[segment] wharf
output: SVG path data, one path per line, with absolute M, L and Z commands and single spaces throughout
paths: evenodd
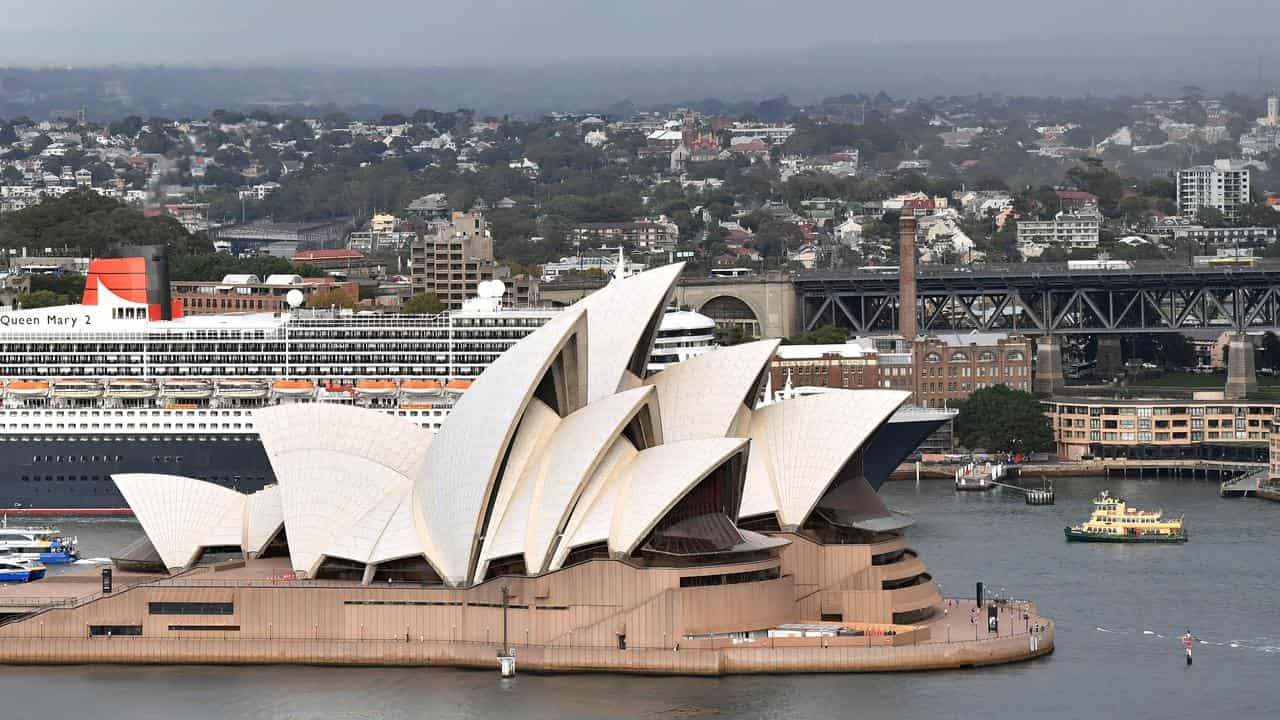
M 1143 478 L 1177 478 L 1222 480 L 1268 467 L 1263 463 L 1249 463 L 1233 461 L 1198 460 L 1145 460 L 1108 459 L 1104 460 L 1059 461 L 1042 463 L 1026 463 L 1012 467 L 1023 473 L 1030 473 L 1048 478 L 1113 476 Z M 954 478 L 956 471 L 964 465 L 957 463 L 921 463 L 919 474 L 920 478 L 939 479 Z M 916 475 L 915 463 L 903 463 L 889 477 L 894 480 L 914 479 Z
M 363 586 L 354 581 L 290 580 L 285 560 L 255 560 L 219 571 L 206 566 L 175 576 L 130 576 L 109 595 L 102 595 L 96 568 L 90 568 L 76 580 L 37 586 L 0 587 L 0 603 L 16 609 L 27 602 L 34 610 L 0 624 L 0 663 L 11 664 L 282 664 L 423 666 L 436 665 L 497 669 L 498 642 L 462 642 L 417 634 L 428 613 L 449 613 L 463 622 L 468 613 L 495 613 L 485 602 L 468 609 L 467 604 L 432 601 L 447 589 L 406 584 Z M 817 672 L 880 672 L 973 667 L 1023 661 L 1049 654 L 1054 650 L 1055 624 L 1029 603 L 998 604 L 999 632 L 987 632 L 986 609 L 975 609 L 973 600 L 943 600 L 930 620 L 914 626 L 876 626 L 863 623 L 815 623 L 861 630 L 862 634 L 809 637 L 675 638 L 662 647 L 581 644 L 572 638 L 529 643 L 518 630 L 513 645 L 521 670 L 545 672 L 592 671 L 703 675 Z M 175 622 L 172 617 L 147 618 L 149 602 L 229 602 L 235 614 L 218 618 L 216 633 L 210 617 L 199 620 L 204 631 L 186 636 L 139 634 L 93 635 L 89 625 L 142 617 L 142 629 L 154 622 Z M 308 613 L 301 632 L 264 622 L 269 610 Z M 385 622 L 384 606 L 415 606 L 413 627 Z M 50 599 L 43 605 L 25 600 L 33 595 Z M 527 611 L 512 610 L 513 618 L 529 618 Z M 378 605 L 377 613 L 352 609 Z

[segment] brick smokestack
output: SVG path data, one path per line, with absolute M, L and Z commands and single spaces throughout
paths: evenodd
M 917 224 L 914 216 L 909 214 L 910 210 L 904 208 L 903 214 L 900 219 L 900 239 L 899 243 L 900 259 L 899 284 L 900 282 L 899 333 L 908 341 L 913 341 L 917 334 L 917 321 L 916 317 L 917 295 L 915 247 L 916 229 Z

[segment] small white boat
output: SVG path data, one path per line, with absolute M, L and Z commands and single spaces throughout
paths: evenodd
M 217 390 L 218 396 L 226 398 L 243 399 L 259 399 L 264 398 L 270 393 L 266 381 L 251 379 L 226 379 L 218 381 Z
M 44 526 L 11 527 L 7 525 L 7 515 L 4 523 L 0 528 L 0 556 L 6 559 L 26 557 L 50 564 L 63 564 L 73 562 L 79 558 L 75 539 L 66 537 L 56 528 Z
M 7 558 L 0 555 L 0 582 L 27 582 L 40 579 L 45 576 L 47 568 L 37 560 L 22 558 Z
M 73 399 L 93 399 L 100 398 L 104 391 L 102 384 L 96 380 L 80 379 L 63 379 L 52 382 L 52 394 L 54 398 Z
M 124 399 L 147 399 L 157 396 L 157 386 L 153 381 L 134 378 L 120 378 L 109 381 L 107 391 L 108 397 Z
M 176 399 L 205 399 L 211 397 L 213 393 L 213 385 L 209 380 L 201 379 L 188 379 L 176 378 L 163 381 L 160 386 L 160 394 L 165 397 Z

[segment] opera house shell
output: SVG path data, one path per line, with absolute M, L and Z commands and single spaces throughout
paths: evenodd
M 166 569 L 177 576 L 144 590 L 168 601 L 192 590 L 179 580 L 212 551 L 289 568 L 290 591 L 245 581 L 200 596 L 225 608 L 235 624 L 172 624 L 138 609 L 140 635 L 213 637 L 328 638 L 351 641 L 367 636 L 449 644 L 443 663 L 494 642 L 506 626 L 512 643 L 539 651 L 547 667 L 606 667 L 604 649 L 697 647 L 699 642 L 748 641 L 772 628 L 806 622 L 887 628 L 924 637 L 944 606 L 929 573 L 901 535 L 908 519 L 887 509 L 862 476 L 862 446 L 909 396 L 890 390 L 835 391 L 754 408 L 777 342 L 767 340 L 718 349 L 645 377 L 646 360 L 681 267 L 672 265 L 613 282 L 569 308 L 510 349 L 476 380 L 435 437 L 406 421 L 362 408 L 318 403 L 286 404 L 258 411 L 257 425 L 279 484 L 249 496 L 195 479 L 166 475 L 119 475 L 114 478 Z M 683 672 L 661 653 L 642 669 Z M 281 649 L 263 644 L 263 658 L 279 660 Z M 82 628 L 94 620 L 72 614 L 68 621 Z

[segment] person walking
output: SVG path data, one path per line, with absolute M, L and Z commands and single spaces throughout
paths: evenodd
M 1194 638 L 1191 632 L 1188 628 L 1182 638 L 1182 643 L 1185 650 L 1186 662 L 1186 666 L 1191 666 L 1193 662 L 1192 657 L 1192 649 Z

